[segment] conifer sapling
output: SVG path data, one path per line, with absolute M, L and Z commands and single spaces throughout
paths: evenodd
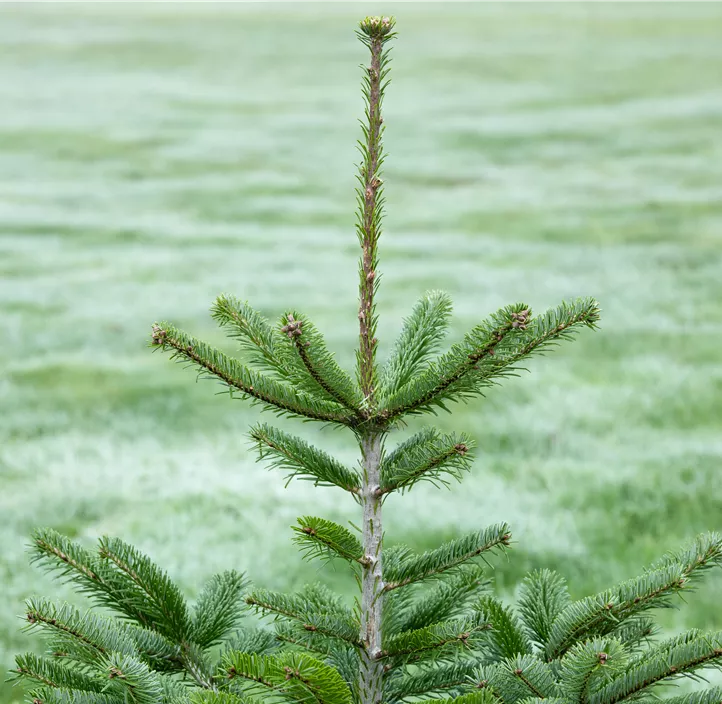
M 277 413 L 348 429 L 361 450 L 359 468 L 349 467 L 303 440 L 264 422 L 250 431 L 262 457 L 288 475 L 343 489 L 359 505 L 361 535 L 320 516 L 298 518 L 294 539 L 307 557 L 340 557 L 356 573 L 361 591 L 354 609 L 319 585 L 288 595 L 257 588 L 245 594 L 245 603 L 276 618 L 274 631 L 242 627 L 240 597 L 247 584 L 242 575 L 230 571 L 211 579 L 192 608 L 168 576 L 137 550 L 119 540 L 103 538 L 94 553 L 50 530 L 38 531 L 33 538 L 33 557 L 71 580 L 96 603 L 116 614 L 107 616 L 41 600 L 27 602 L 27 624 L 50 635 L 50 656 L 19 655 L 14 674 L 31 683 L 30 696 L 35 703 L 119 704 L 124 703 L 237 704 L 273 701 L 301 704 L 390 704 L 444 697 L 445 704 L 514 704 L 521 702 L 608 704 L 632 700 L 653 701 L 656 685 L 722 662 L 722 635 L 692 631 L 650 646 L 654 630 L 650 609 L 670 606 L 674 595 L 692 588 L 702 573 L 722 561 L 722 538 L 705 534 L 679 554 L 668 555 L 637 578 L 580 601 L 573 601 L 561 576 L 544 569 L 530 575 L 522 583 L 515 609 L 492 596 L 477 559 L 508 548 L 512 536 L 506 523 L 482 528 L 419 555 L 404 547 L 383 550 L 383 504 L 389 493 L 409 491 L 421 480 L 445 485 L 471 468 L 473 439 L 427 427 L 390 450 L 389 438 L 409 416 L 448 410 L 450 403 L 481 395 L 488 387 L 515 370 L 522 361 L 598 321 L 599 307 L 593 299 L 577 299 L 537 316 L 522 302 L 500 309 L 443 354 L 438 354 L 452 308 L 446 293 L 428 292 L 412 310 L 385 364 L 377 364 L 378 249 L 383 211 L 383 102 L 389 74 L 388 44 L 394 36 L 394 19 L 370 16 L 360 23 L 358 35 L 371 57 L 362 77 L 364 99 L 356 229 L 361 250 L 359 269 L 359 338 L 355 379 L 338 365 L 309 316 L 289 309 L 274 326 L 246 303 L 225 295 L 216 300 L 211 314 L 240 344 L 244 359 L 234 359 L 167 323 L 153 325 L 151 344 L 223 384 L 231 396 L 253 401 Z M 720 704 L 722 690 L 713 688 L 674 698 L 674 704 Z

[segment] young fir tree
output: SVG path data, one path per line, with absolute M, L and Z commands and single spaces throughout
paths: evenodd
M 447 408 L 448 403 L 477 396 L 532 355 L 598 321 L 597 302 L 580 298 L 534 318 L 527 304 L 515 304 L 497 311 L 446 352 L 436 356 L 452 307 L 446 294 L 428 293 L 411 312 L 385 366 L 378 369 L 375 302 L 378 286 L 377 257 L 382 211 L 382 102 L 388 79 L 387 43 L 394 37 L 392 18 L 363 19 L 358 36 L 371 53 L 363 81 L 366 108 L 359 174 L 357 232 L 361 247 L 356 380 L 339 367 L 309 317 L 292 310 L 273 326 L 247 304 L 223 295 L 213 305 L 213 317 L 241 343 L 246 362 L 235 360 L 167 323 L 153 326 L 152 344 L 224 384 L 231 396 L 249 399 L 279 414 L 347 428 L 360 446 L 361 462 L 355 470 L 298 438 L 264 423 L 251 430 L 263 457 L 292 476 L 340 488 L 357 503 L 362 523 L 361 536 L 322 517 L 299 518 L 295 539 L 309 557 L 339 557 L 358 577 L 360 596 L 353 609 L 321 586 L 288 595 L 257 589 L 245 594 L 245 603 L 276 618 L 274 631 L 239 627 L 245 581 L 238 572 L 226 572 L 211 579 L 191 609 L 168 576 L 137 550 L 117 539 L 103 539 L 94 553 L 50 530 L 37 532 L 32 543 L 35 559 L 58 571 L 111 615 L 36 600 L 27 602 L 27 624 L 50 635 L 48 656 L 18 656 L 15 673 L 30 684 L 30 697 L 37 704 L 156 704 L 232 704 L 272 702 L 295 704 L 391 704 L 440 698 L 447 704 L 603 704 L 656 699 L 656 686 L 722 662 L 722 635 L 691 631 L 655 644 L 650 609 L 671 606 L 673 595 L 690 590 L 705 570 L 722 562 L 722 537 L 703 535 L 680 554 L 666 556 L 635 579 L 579 601 L 572 601 L 562 577 L 546 569 L 529 575 L 521 585 L 515 609 L 491 595 L 476 559 L 507 548 L 512 537 L 505 523 L 483 528 L 419 555 L 405 548 L 383 549 L 382 505 L 390 492 L 404 492 L 424 480 L 444 484 L 469 469 L 473 444 L 469 438 L 426 428 L 391 450 L 387 437 L 410 416 Z M 713 688 L 672 698 L 674 704 L 720 704 L 722 689 Z

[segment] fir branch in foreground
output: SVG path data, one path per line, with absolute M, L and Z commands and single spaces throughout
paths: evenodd
M 708 666 L 722 667 L 722 632 L 711 634 L 701 634 L 694 631 L 671 639 L 646 652 L 631 664 L 621 676 L 617 677 L 603 687 L 593 692 L 589 698 L 589 704 L 613 704 L 646 691 L 659 682 L 684 675 L 689 675 L 699 669 Z
M 212 309 L 212 317 L 230 332 L 230 336 L 238 340 L 253 365 L 271 374 L 277 379 L 289 384 L 298 391 L 308 393 L 321 399 L 339 404 L 358 415 L 362 401 L 359 390 L 351 378 L 336 362 L 332 353 L 328 350 L 324 338 L 307 317 L 294 312 L 284 315 L 278 328 L 273 326 L 248 304 L 228 295 L 222 295 L 216 301 Z
M 16 668 L 11 673 L 22 679 L 34 681 L 48 687 L 70 689 L 74 689 L 91 692 L 101 692 L 105 686 L 105 682 L 96 676 L 91 675 L 56 660 L 52 660 L 29 653 L 15 657 Z
M 289 371 L 300 366 L 301 374 L 288 375 L 302 389 L 333 402 L 339 403 L 354 414 L 359 414 L 363 399 L 351 378 L 338 364 L 326 345 L 324 338 L 309 319 L 296 312 L 291 312 L 283 315 L 281 331 L 287 338 L 289 344 L 279 346 L 279 350 L 284 355 L 285 367 Z
M 515 364 L 532 353 L 541 351 L 551 343 L 561 339 L 569 339 L 576 330 L 583 326 L 594 328 L 599 318 L 599 308 L 595 299 L 579 299 L 570 303 L 565 303 L 532 320 L 530 308 L 521 303 L 500 310 L 467 334 L 462 342 L 454 346 L 436 361 L 418 379 L 414 379 L 389 398 L 379 413 L 379 418 L 388 422 L 404 415 L 433 410 L 436 405 L 445 409 L 445 402 L 461 400 L 480 394 L 498 378 L 512 373 Z
M 256 693 L 263 694 L 278 693 L 298 704 L 351 704 L 351 692 L 339 673 L 332 667 L 304 653 L 290 652 L 269 656 L 261 656 L 237 652 L 232 652 L 224 655 L 221 666 L 223 674 L 229 681 L 242 680 L 251 686 Z
M 519 655 L 512 658 L 506 658 L 489 665 L 484 665 L 476 669 L 473 676 L 476 687 L 486 690 L 494 694 L 497 701 L 510 704 L 523 701 L 529 698 L 536 698 L 543 700 L 553 697 L 557 693 L 557 689 L 552 668 L 546 663 L 531 655 Z
M 103 561 L 75 542 L 51 529 L 39 529 L 33 533 L 31 549 L 31 562 L 39 562 L 50 571 L 54 571 L 74 582 L 78 587 L 80 592 L 90 595 L 95 602 L 119 612 L 145 626 L 153 625 L 152 616 L 147 612 L 144 595 L 141 590 L 128 587 L 125 583 L 118 584 L 117 574 Z
M 470 677 L 474 670 L 476 663 L 472 660 L 464 660 L 452 663 L 444 663 L 426 668 L 409 670 L 402 668 L 389 674 L 384 684 L 384 700 L 392 703 L 413 700 L 422 695 L 432 695 L 436 693 L 448 692 L 459 695 L 471 689 Z
M 670 607 L 670 596 L 692 588 L 698 575 L 710 567 L 722 565 L 722 536 L 712 533 L 701 536 L 688 548 L 678 555 L 670 554 L 654 565 L 655 569 L 646 572 L 613 588 L 570 604 L 555 619 L 545 649 L 547 659 L 552 660 L 561 656 L 576 642 L 580 639 L 606 635 L 617 630 L 625 619 L 636 617 L 648 609 Z
M 553 623 L 557 617 L 571 602 L 566 582 L 562 576 L 550 570 L 544 569 L 533 572 L 525 577 L 521 585 L 519 596 L 518 606 L 521 617 L 530 638 L 540 647 L 544 647 L 549 637 Z
M 32 533 L 31 554 L 31 562 L 41 564 L 50 571 L 56 571 L 62 576 L 72 580 L 84 591 L 105 590 L 102 579 L 98 573 L 95 557 L 88 550 L 52 529 L 37 529 Z
M 398 391 L 424 370 L 431 355 L 436 352 L 446 333 L 452 308 L 451 298 L 443 291 L 432 291 L 424 295 L 414 308 L 410 316 L 404 320 L 402 330 L 386 363 L 381 372 L 379 382 L 379 395 L 381 402 Z
M 692 542 L 676 552 L 670 551 L 651 565 L 650 569 L 655 570 L 670 566 L 678 566 L 686 579 L 698 578 L 708 569 L 722 566 L 722 534 L 714 532 L 708 532 L 697 536 Z
M 658 634 L 660 630 L 656 625 L 652 618 L 644 616 L 626 620 L 619 627 L 612 631 L 612 635 L 621 642 L 628 652 L 632 653 L 636 651 L 641 651 L 644 645 L 649 645 L 652 638 Z
M 380 489 L 383 494 L 393 491 L 409 489 L 418 482 L 424 480 L 449 486 L 446 475 L 460 482 L 463 471 L 469 471 L 472 461 L 473 441 L 465 435 L 457 436 L 451 434 L 443 435 L 433 428 L 426 428 L 410 438 L 383 459 L 380 467 L 381 477 Z
M 474 388 L 467 380 L 471 373 L 485 357 L 493 357 L 509 335 L 519 332 L 526 324 L 530 311 L 523 303 L 504 308 L 492 315 L 490 319 L 474 328 L 467 334 L 462 342 L 454 346 L 437 360 L 429 365 L 426 371 L 419 377 L 411 380 L 395 394 L 391 396 L 379 416 L 388 422 L 407 413 L 415 413 L 432 408 L 434 404 L 439 405 L 445 400 L 451 400 L 454 394 Z M 466 385 L 462 386 L 463 381 L 467 381 Z
M 482 689 L 474 692 L 470 692 L 453 698 L 444 698 L 446 699 L 435 698 L 428 700 L 422 700 L 425 702 L 431 702 L 434 704 L 499 704 L 497 699 L 487 690 Z
M 132 546 L 119 539 L 105 537 L 100 540 L 99 557 L 113 567 L 116 572 L 116 583 L 118 591 L 125 589 L 128 593 L 139 589 L 140 595 L 138 609 L 143 609 L 148 615 L 155 629 L 172 639 L 181 642 L 188 636 L 191 628 L 186 602 L 177 585 L 145 555 Z
M 317 632 L 308 631 L 296 622 L 278 622 L 275 626 L 275 634 L 277 639 L 288 647 L 301 649 L 307 651 L 314 657 L 319 657 L 336 668 L 349 686 L 353 689 L 357 684 L 359 665 L 358 649 L 351 645 L 337 639 L 325 637 Z
M 225 642 L 225 651 L 235 650 L 247 653 L 254 653 L 260 655 L 266 655 L 271 654 L 279 649 L 280 645 L 272 631 L 263 628 L 249 627 L 241 627 Z
M 203 648 L 219 643 L 239 622 L 241 615 L 241 593 L 249 585 L 243 574 L 230 570 L 211 577 L 201 592 L 195 604 L 191 632 L 191 637 L 194 642 Z
M 197 367 L 201 375 L 207 378 L 216 378 L 226 385 L 231 395 L 236 391 L 249 398 L 262 404 L 279 415 L 289 415 L 343 425 L 353 425 L 355 420 L 343 407 L 338 404 L 318 399 L 307 393 L 301 392 L 252 370 L 234 359 L 168 324 L 153 325 L 152 344 L 164 350 L 171 350 L 173 359 L 189 362 Z
M 137 658 L 132 656 L 115 653 L 109 653 L 104 669 L 108 682 L 106 689 L 110 694 L 115 694 L 134 704 L 158 704 L 163 698 L 163 686 L 157 673 L 149 669 L 147 665 Z
M 285 381 L 288 376 L 283 363 L 277 352 L 278 337 L 270 323 L 247 303 L 239 301 L 236 297 L 224 294 L 218 297 L 211 308 L 211 314 L 221 327 L 226 328 L 230 337 L 238 340 L 242 349 L 248 353 L 251 363 Z
M 382 655 L 384 659 L 390 658 L 397 665 L 406 661 L 413 662 L 424 656 L 437 657 L 436 662 L 441 662 L 443 654 L 443 649 L 455 646 L 462 648 L 475 648 L 483 635 L 493 627 L 484 618 L 477 615 L 468 618 L 438 623 L 418 629 L 397 634 L 385 639 Z M 485 637 L 482 642 L 487 642 Z
M 82 612 L 67 604 L 55 605 L 45 599 L 26 601 L 26 617 L 29 630 L 41 629 L 50 635 L 56 650 L 63 652 L 74 660 L 85 663 L 99 662 L 111 652 L 138 655 L 138 650 L 127 630 L 119 623 L 110 618 Z
M 384 571 L 385 590 L 390 591 L 441 574 L 485 553 L 508 547 L 511 540 L 511 535 L 507 524 L 501 523 L 448 542 L 433 550 L 428 551 L 419 556 L 400 551 L 392 553 L 393 559 L 387 560 Z
M 393 591 L 387 594 L 384 603 L 384 627 L 386 633 L 393 634 L 417 629 L 464 615 L 468 612 L 468 606 L 471 599 L 479 596 L 488 589 L 490 582 L 483 578 L 483 569 L 479 564 L 469 563 L 456 569 L 456 573 L 443 581 L 439 580 L 430 588 L 420 589 L 406 589 Z
M 682 695 L 674 697 L 669 697 L 664 699 L 664 704 L 720 704 L 722 701 L 722 687 L 713 687 L 708 689 L 700 691 L 692 692 Z
M 489 623 L 492 629 L 490 636 L 490 649 L 497 659 L 512 658 L 521 655 L 531 654 L 532 647 L 515 614 L 510 608 L 505 606 L 496 598 L 490 595 L 485 595 L 476 602 L 473 608 L 479 614 L 481 619 Z
M 202 691 L 192 692 L 187 700 L 185 699 L 171 702 L 168 704 L 263 704 L 263 699 L 253 697 L 246 695 L 242 696 L 229 692 L 217 692 L 206 690 Z
M 246 603 L 268 614 L 287 618 L 298 622 L 307 630 L 325 636 L 342 640 L 354 645 L 359 645 L 358 634 L 360 628 L 349 612 L 338 605 L 329 603 L 321 606 L 314 596 L 301 593 L 291 595 L 259 589 L 246 596 Z
M 629 660 L 629 655 L 621 642 L 613 637 L 604 637 L 578 643 L 563 657 L 559 670 L 560 686 L 561 694 L 572 701 L 588 702 L 590 693 L 597 690 L 613 677 L 623 671 Z
M 292 527 L 295 532 L 294 541 L 308 555 L 319 557 L 327 557 L 338 556 L 348 561 L 363 564 L 363 547 L 356 537 L 344 527 L 331 521 L 322 518 L 306 516 L 298 519 L 298 526 Z
M 117 694 L 113 695 L 103 693 L 71 688 L 60 688 L 40 687 L 42 688 L 30 690 L 28 694 L 33 704 L 128 704 L 128 699 Z
M 273 466 L 288 472 L 286 479 L 290 482 L 294 477 L 312 481 L 317 485 L 324 486 L 334 485 L 355 494 L 359 491 L 361 480 L 356 472 L 345 467 L 338 461 L 299 438 L 265 424 L 260 424 L 251 429 L 250 435 L 258 445 L 259 459 L 270 457 Z

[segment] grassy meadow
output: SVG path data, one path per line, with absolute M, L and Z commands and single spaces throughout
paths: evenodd
M 217 293 L 232 292 L 274 318 L 290 306 L 308 312 L 348 367 L 357 341 L 354 167 L 361 109 L 359 64 L 367 58 L 354 36 L 354 22 L 366 13 L 394 12 L 399 31 L 387 104 L 387 218 L 381 248 L 380 349 L 385 356 L 405 316 L 424 289 L 446 288 L 456 300 L 452 340 L 499 306 L 522 299 L 538 311 L 576 295 L 596 295 L 603 308 L 602 327 L 530 363 L 529 372 L 435 422 L 473 435 L 481 445 L 472 475 L 446 493 L 425 485 L 386 503 L 387 539 L 423 549 L 492 521 L 510 521 L 516 543 L 508 559 L 496 559 L 493 577 L 504 595 L 528 569 L 546 565 L 564 572 L 576 597 L 636 574 L 656 556 L 703 531 L 722 527 L 722 4 L 401 4 L 397 5 L 17 4 L 0 7 L 0 579 L 0 667 L 8 668 L 16 651 L 40 645 L 20 631 L 23 599 L 33 594 L 68 598 L 72 592 L 28 564 L 25 545 L 34 526 L 51 526 L 89 544 L 104 533 L 123 537 L 151 555 L 194 597 L 209 574 L 234 566 L 268 588 L 289 589 L 318 578 L 350 594 L 355 585 L 341 567 L 302 562 L 289 538 L 296 515 L 313 514 L 339 520 L 356 519 L 356 505 L 333 490 L 292 484 L 258 464 L 245 434 L 260 412 L 228 397 L 147 347 L 151 322 L 166 318 L 232 352 L 207 312 Z M 722 574 L 715 575 L 680 610 L 663 613 L 664 626 L 722 628 Z M 306 424 L 299 432 L 352 463 L 357 455 L 349 436 Z M 20 696 L 6 684 L 0 702 Z

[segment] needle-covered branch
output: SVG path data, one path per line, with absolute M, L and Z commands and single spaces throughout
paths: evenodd
M 242 696 L 229 692 L 217 692 L 207 690 L 203 691 L 192 692 L 187 699 L 180 699 L 169 704 L 263 704 L 263 699 L 246 695 Z
M 259 589 L 254 591 L 246 597 L 246 603 L 269 615 L 290 619 L 299 623 L 307 630 L 311 632 L 316 632 L 327 637 L 337 638 L 354 645 L 358 645 L 359 624 L 353 617 L 350 611 L 341 606 L 339 602 L 330 601 L 326 604 L 320 604 L 313 594 L 300 593 L 291 595 Z
M 480 619 L 490 624 L 489 645 L 494 657 L 498 659 L 511 658 L 521 655 L 531 654 L 532 650 L 531 644 L 526 635 L 515 613 L 493 596 L 487 595 L 480 598 L 474 605 L 474 611 L 478 614 Z
M 469 470 L 473 460 L 472 451 L 474 447 L 473 441 L 467 435 L 443 434 L 433 428 L 426 428 L 413 436 L 384 458 L 380 466 L 381 480 L 380 488 L 383 494 L 393 491 L 409 489 L 419 481 L 428 481 L 435 485 L 450 486 L 447 477 L 460 481 L 464 472 Z
M 74 689 L 83 691 L 101 693 L 106 686 L 106 682 L 95 675 L 88 674 L 76 668 L 71 667 L 61 661 L 38 656 L 32 653 L 27 653 L 15 657 L 15 668 L 10 674 L 22 677 L 27 681 L 34 682 L 39 686 L 67 689 Z
M 427 700 L 420 700 L 424 704 L 498 704 L 498 702 L 489 691 L 483 689 L 464 694 L 457 697 L 449 698 L 435 698 Z
M 446 653 L 452 654 L 460 648 L 472 650 L 487 642 L 488 631 L 493 627 L 480 614 L 468 618 L 442 622 L 418 629 L 397 634 L 385 639 L 382 655 L 382 659 L 388 659 L 394 668 L 406 662 L 414 662 L 425 657 L 435 657 L 438 663 Z
M 419 696 L 441 693 L 449 693 L 453 695 L 460 695 L 472 689 L 470 678 L 475 668 L 476 663 L 472 658 L 425 668 L 419 668 L 413 665 L 413 669 L 401 668 L 390 672 L 384 687 L 384 700 L 390 704 L 410 700 L 415 701 Z
M 623 644 L 626 650 L 631 653 L 641 651 L 645 646 L 649 646 L 652 638 L 659 634 L 660 630 L 656 625 L 651 617 L 644 616 L 634 618 L 625 620 L 622 624 L 613 631 L 612 635 Z
M 404 320 L 402 330 L 386 363 L 380 373 L 378 395 L 381 403 L 391 396 L 425 370 L 430 357 L 436 352 L 447 331 L 452 308 L 452 303 L 449 295 L 441 291 L 433 291 L 428 293 L 417 303 L 409 317 Z
M 306 654 L 297 652 L 288 652 L 277 655 L 265 656 L 236 652 L 231 652 L 224 655 L 221 665 L 222 675 L 230 681 L 241 681 L 250 687 L 250 691 L 264 695 L 280 695 L 286 700 L 300 704 L 351 704 L 351 691 L 346 683 L 334 668 Z
M 465 563 L 469 560 L 508 547 L 511 540 L 511 535 L 507 524 L 501 523 L 448 542 L 433 550 L 428 551 L 420 555 L 415 555 L 407 550 L 388 551 L 384 574 L 385 590 L 390 591 L 425 579 L 432 578 Z
M 351 378 L 338 364 L 326 345 L 324 338 L 308 318 L 297 312 L 288 312 L 281 318 L 280 331 L 283 335 L 282 343 L 277 347 L 288 375 L 295 387 L 332 402 L 336 402 L 355 414 L 359 414 L 364 400 L 358 387 Z
M 230 336 L 238 340 L 250 363 L 280 381 L 285 382 L 298 391 L 308 393 L 312 396 L 344 406 L 347 410 L 358 413 L 362 400 L 360 391 L 349 375 L 337 364 L 332 353 L 328 350 L 324 338 L 307 317 L 295 312 L 284 314 L 280 323 L 274 326 L 247 303 L 228 295 L 221 295 L 212 306 L 212 317 L 228 331 Z
M 474 674 L 473 679 L 476 687 L 489 691 L 496 697 L 497 701 L 506 704 L 514 704 L 529 698 L 547 699 L 555 696 L 558 692 L 553 670 L 550 666 L 531 655 L 520 655 L 513 658 L 506 658 L 496 663 L 478 668 Z
M 413 588 L 396 590 L 387 594 L 384 604 L 384 627 L 386 633 L 393 634 L 421 628 L 469 613 L 469 602 L 489 589 L 490 582 L 483 577 L 483 567 L 471 562 L 455 570 L 455 574 L 449 576 L 444 580 L 438 580 L 429 588 Z
M 689 544 L 678 551 L 670 551 L 651 565 L 650 570 L 663 569 L 667 567 L 672 567 L 680 569 L 689 586 L 689 579 L 698 581 L 705 571 L 722 566 L 722 534 L 715 532 L 707 532 L 699 535 Z
M 279 650 L 280 644 L 272 631 L 266 629 L 246 627 L 241 627 L 235 631 L 232 637 L 228 639 L 225 643 L 226 650 L 232 650 L 263 655 L 271 654 Z
M 562 659 L 559 674 L 561 694 L 570 701 L 588 703 L 591 694 L 605 684 L 613 677 L 623 672 L 629 660 L 629 655 L 623 645 L 618 639 L 611 637 L 597 638 L 575 645 Z
M 691 692 L 683 695 L 672 697 L 664 697 L 664 704 L 720 704 L 722 701 L 722 687 L 712 687 L 706 690 Z
M 115 694 L 134 704 L 156 704 L 163 699 L 164 689 L 159 675 L 153 671 L 143 662 L 135 657 L 118 653 L 110 653 L 105 666 L 105 670 L 108 681 L 107 691 L 111 694 Z
M 191 639 L 203 649 L 219 643 L 237 626 L 241 618 L 241 613 L 239 607 L 243 590 L 248 586 L 248 582 L 241 573 L 231 570 L 212 576 L 201 592 L 194 606 L 191 630 Z
M 111 600 L 110 593 L 111 587 L 103 577 L 107 571 L 95 555 L 73 541 L 51 529 L 38 529 L 33 534 L 30 548 L 31 562 L 38 563 L 49 571 L 53 571 L 75 583 L 81 592 L 91 595 L 105 605 Z M 133 613 L 128 615 L 143 622 L 144 617 L 133 609 Z
M 243 302 L 233 296 L 225 295 L 218 296 L 211 309 L 211 315 L 228 334 L 232 338 L 236 339 L 240 344 L 241 350 L 245 352 L 250 363 L 262 370 L 282 380 L 288 380 L 289 376 L 277 349 L 279 343 L 282 339 L 267 319 L 251 307 L 247 302 Z
M 110 618 L 83 612 L 67 604 L 55 604 L 43 599 L 26 601 L 26 617 L 28 630 L 41 630 L 49 635 L 54 651 L 63 653 L 65 657 L 82 663 L 101 662 L 111 651 L 132 655 L 138 655 L 139 651 L 133 639 L 123 625 Z
M 692 631 L 664 642 L 635 659 L 622 674 L 591 694 L 588 699 L 589 704 L 614 704 L 631 697 L 637 697 L 642 693 L 646 693 L 655 685 L 663 681 L 682 676 L 688 676 L 704 667 L 722 667 L 722 632 L 711 634 L 703 634 L 698 631 Z
M 355 417 L 339 404 L 321 399 L 255 371 L 207 344 L 168 324 L 153 325 L 152 344 L 172 354 L 172 358 L 196 368 L 201 377 L 217 379 L 227 388 L 231 396 L 235 394 L 261 404 L 278 415 L 288 415 L 343 425 L 354 425 Z
M 29 628 L 42 630 L 50 636 L 50 651 L 62 654 L 65 659 L 85 665 L 100 663 L 110 652 L 119 652 L 137 656 L 160 672 L 179 672 L 187 668 L 182 647 L 157 633 L 131 622 L 124 622 L 87 612 L 82 612 L 66 604 L 55 605 L 45 600 L 28 601 L 26 616 Z
M 295 622 L 288 621 L 284 622 L 280 621 L 275 624 L 275 635 L 278 641 L 287 648 L 296 648 L 306 651 L 314 657 L 320 659 L 336 668 L 344 680 L 353 691 L 357 685 L 360 660 L 358 648 L 341 640 L 324 636 L 316 631 L 308 631 L 301 625 Z
M 279 620 L 274 624 L 275 632 L 275 638 L 282 643 L 304 649 L 317 656 L 321 655 L 325 657 L 334 658 L 346 661 L 351 653 L 358 664 L 358 652 L 357 647 L 340 639 L 322 634 L 318 631 L 309 630 L 297 621 Z M 350 682 L 355 681 L 358 672 L 354 672 L 350 678 L 344 677 Z
M 127 700 L 121 696 L 91 691 L 69 688 L 58 689 L 45 687 L 41 687 L 37 689 L 32 689 L 28 691 L 28 695 L 33 704 L 127 704 Z M 170 704 L 169 699 L 162 699 L 163 704 Z
M 329 520 L 316 517 L 306 516 L 298 519 L 298 525 L 292 527 L 295 532 L 294 541 L 307 556 L 325 558 L 340 557 L 350 562 L 360 564 L 364 564 L 363 547 L 359 540 L 346 528 Z
M 99 558 L 111 567 L 108 579 L 115 593 L 124 593 L 132 608 L 146 614 L 150 625 L 164 635 L 177 641 L 182 641 L 190 635 L 191 623 L 186 602 L 180 590 L 167 575 L 146 556 L 120 539 L 103 537 L 100 542 L 99 551 Z
M 405 415 L 434 410 L 436 406 L 444 408 L 446 402 L 462 400 L 480 394 L 498 379 L 512 372 L 517 363 L 535 352 L 539 352 L 558 340 L 569 339 L 581 327 L 595 327 L 599 317 L 598 303 L 593 299 L 579 299 L 570 303 L 565 303 L 536 318 L 531 318 L 530 308 L 522 303 L 503 308 L 468 333 L 463 340 L 430 365 L 422 375 L 411 381 L 390 397 L 379 411 L 379 417 L 387 422 Z
M 543 647 L 548 641 L 554 621 L 559 615 L 572 601 L 564 578 L 551 570 L 543 569 L 531 573 L 523 579 L 520 590 L 518 606 L 520 615 L 529 636 L 536 645 Z
M 293 477 L 313 481 L 316 485 L 325 486 L 334 485 L 352 493 L 357 493 L 361 485 L 361 480 L 357 472 L 346 467 L 332 457 L 295 436 L 291 435 L 266 424 L 260 424 L 251 429 L 250 436 L 257 443 L 260 459 L 270 458 L 272 466 L 287 473 L 286 479 L 289 483 Z
M 624 620 L 634 617 L 651 608 L 662 608 L 671 606 L 670 597 L 693 587 L 700 573 L 711 567 L 722 565 L 722 536 L 714 533 L 698 537 L 692 545 L 679 554 L 671 554 L 653 565 L 653 569 L 636 578 L 595 595 L 570 604 L 555 618 L 545 649 L 547 659 L 552 660 L 561 656 L 578 640 L 609 634 L 616 630 Z
M 146 556 L 119 540 L 106 538 L 100 540 L 97 555 L 51 530 L 42 530 L 35 533 L 33 540 L 33 558 L 73 581 L 99 605 L 109 608 L 131 621 L 103 620 L 97 615 L 61 610 L 60 614 L 54 614 L 52 607 L 42 602 L 44 609 L 28 615 L 30 624 L 56 624 L 54 640 L 60 639 L 57 650 L 74 654 L 84 662 L 111 651 L 125 652 L 134 656 L 139 655 L 146 663 L 159 672 L 187 672 L 203 687 L 210 683 L 210 676 L 202 650 L 223 637 L 219 634 L 236 624 L 240 613 L 239 592 L 242 578 L 235 573 L 227 573 L 213 578 L 202 594 L 192 620 L 184 599 L 175 584 Z M 119 634 L 120 644 L 94 639 L 96 633 Z M 70 626 L 78 626 L 78 631 L 56 629 L 68 617 Z M 99 625 L 88 635 L 84 629 L 91 628 L 100 619 Z

